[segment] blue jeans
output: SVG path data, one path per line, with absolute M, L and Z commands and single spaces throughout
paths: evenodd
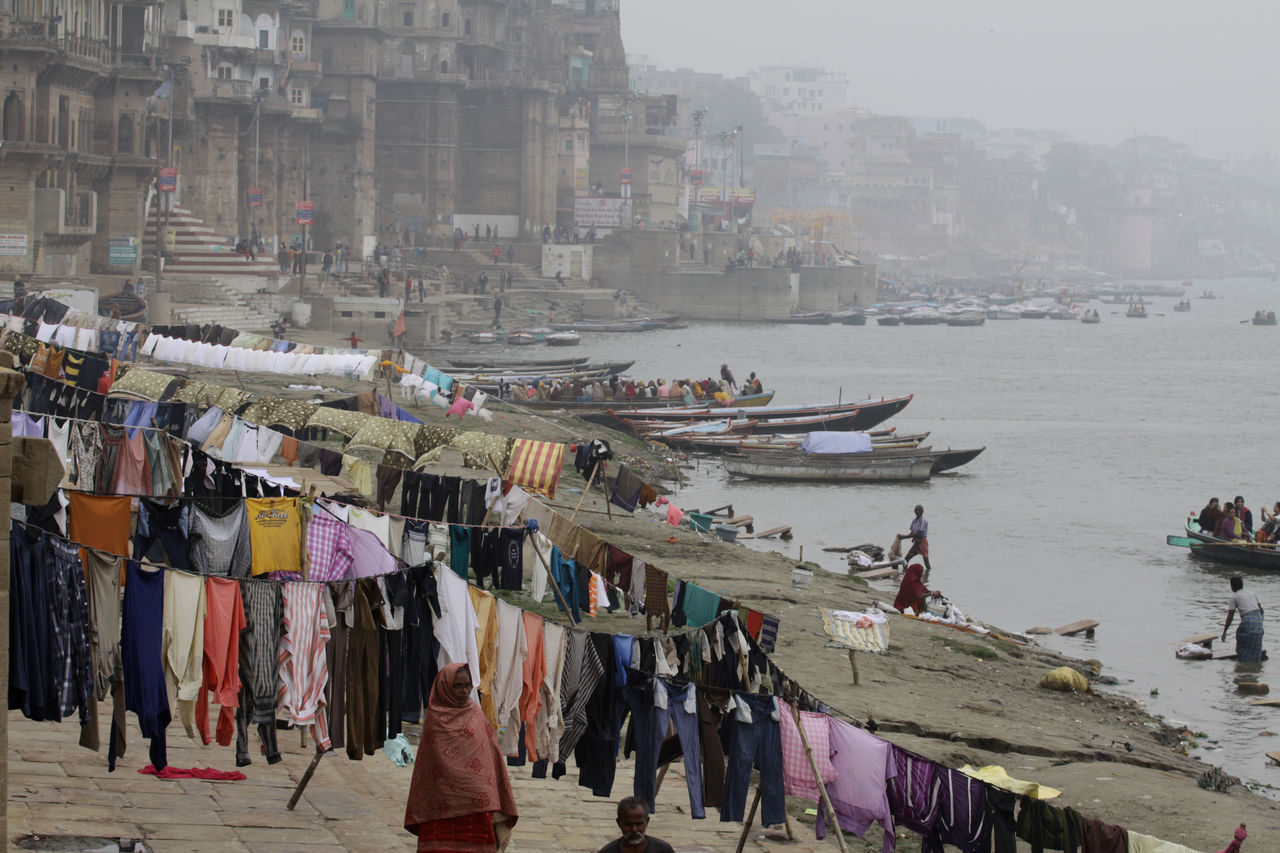
M 781 756 L 780 723 L 769 716 L 773 713 L 773 696 L 734 693 L 735 701 L 748 707 L 752 716 L 752 723 L 743 723 L 735 716 L 732 722 L 721 818 L 722 822 L 743 820 L 753 763 L 759 767 L 762 811 L 762 825 L 777 825 L 785 822 L 786 816 Z
M 655 812 L 656 778 L 659 753 L 667 734 L 669 721 L 673 721 L 682 748 L 686 778 L 690 799 L 691 816 L 695 819 L 705 819 L 699 728 L 696 703 L 692 712 L 685 710 L 685 700 L 696 697 L 696 687 L 690 683 L 681 689 L 631 670 L 624 695 L 632 715 L 632 727 L 636 740 L 636 756 L 633 794 L 646 802 L 650 813 Z M 654 707 L 655 692 L 663 689 L 667 694 L 666 709 Z
M 119 360 L 125 360 L 136 361 L 139 342 L 137 331 L 125 332 L 120 351 Z

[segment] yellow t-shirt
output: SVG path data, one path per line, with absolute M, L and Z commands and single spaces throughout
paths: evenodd
M 246 499 L 251 549 L 251 575 L 258 575 L 280 571 L 303 572 L 303 529 L 298 498 L 289 497 Z

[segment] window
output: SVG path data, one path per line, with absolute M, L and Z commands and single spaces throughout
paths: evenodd
M 134 124 L 132 115 L 127 113 L 119 115 L 117 129 L 117 153 L 126 154 L 134 154 Z
M 565 151 L 569 153 L 572 153 L 574 149 L 574 146 L 572 138 L 566 138 L 564 143 Z
M 441 16 L 441 28 L 448 29 L 450 25 L 450 16 L 448 12 L 444 12 Z
M 228 80 L 232 79 L 233 69 L 230 65 L 219 65 L 216 70 L 217 78 L 221 80 Z
M 472 23 L 471 19 L 464 19 L 464 34 L 471 34 L 472 30 Z
M 291 36 L 290 43 L 291 53 L 295 55 L 305 55 L 305 36 L 299 31 L 294 31 Z
M 269 77 L 260 77 L 258 81 L 258 88 L 265 91 L 271 89 L 271 81 Z
M 291 105 L 300 106 L 304 105 L 305 101 L 305 91 L 301 88 L 290 88 L 289 93 L 289 100 Z
M 402 7 L 403 25 L 406 27 L 412 27 L 414 15 L 411 7 Z
M 258 33 L 258 45 L 259 49 L 266 50 L 270 49 L 270 34 L 268 30 L 264 29 L 260 29 Z
M 343 20 L 351 21 L 355 19 L 355 0 L 343 0 Z
M 234 10 L 230 9 L 217 9 L 216 14 L 217 28 L 230 28 L 234 26 Z

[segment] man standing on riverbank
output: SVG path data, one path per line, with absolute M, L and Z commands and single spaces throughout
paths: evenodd
M 908 563 L 917 554 L 922 557 L 925 566 L 924 581 L 927 582 L 931 567 L 929 556 L 928 529 L 928 523 L 924 516 L 924 510 L 922 505 L 916 505 L 914 509 L 915 518 L 911 521 L 909 534 L 898 535 L 900 539 L 911 539 L 913 543 L 905 558 Z

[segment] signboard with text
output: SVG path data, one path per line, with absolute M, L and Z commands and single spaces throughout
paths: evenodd
M 0 233 L 0 256 L 8 256 L 19 257 L 28 255 L 28 235 L 24 233 Z
M 690 173 L 690 185 L 701 187 L 703 183 L 703 173 L 701 169 L 693 169 Z
M 176 192 L 178 175 L 178 170 L 174 168 L 161 168 L 159 176 L 159 190 L 165 192 Z
M 575 199 L 574 222 L 576 226 L 591 228 L 619 228 L 624 226 L 629 218 L 630 206 L 628 198 L 580 197 Z
M 314 221 L 314 202 L 310 201 L 297 201 L 295 222 L 300 225 L 312 225 Z
M 108 248 L 108 264 L 112 266 L 134 266 L 137 261 L 138 249 L 134 238 L 129 237 L 125 238 L 114 238 L 110 240 Z
M 247 207 L 263 207 L 263 192 L 261 187 L 252 187 L 247 190 Z
M 630 167 L 623 167 L 620 171 L 620 182 L 623 184 L 631 184 L 633 177 L 633 169 Z

